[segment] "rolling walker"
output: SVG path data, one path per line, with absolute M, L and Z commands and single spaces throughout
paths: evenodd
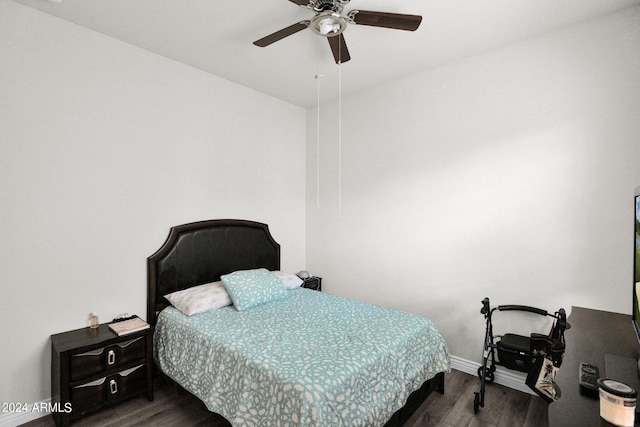
M 556 401 L 560 396 L 560 389 L 554 381 L 555 373 L 561 364 L 565 349 L 564 331 L 571 327 L 566 321 L 566 312 L 562 308 L 553 314 L 538 308 L 520 305 L 502 305 L 491 309 L 489 298 L 483 298 L 481 311 L 486 321 L 486 327 L 482 363 L 478 370 L 481 385 L 479 392 L 475 392 L 474 405 L 474 413 L 478 413 L 480 407 L 484 407 L 485 385 L 493 383 L 497 365 L 522 372 L 527 373 L 526 383 L 531 389 L 548 402 Z M 549 335 L 533 333 L 528 337 L 507 333 L 502 336 L 493 337 L 492 315 L 496 311 L 522 311 L 555 318 L 554 322 Z M 501 339 L 494 343 L 495 338 Z M 495 359 L 498 352 L 498 360 Z

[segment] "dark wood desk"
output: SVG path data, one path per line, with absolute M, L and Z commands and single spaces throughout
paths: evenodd
M 611 426 L 600 417 L 599 399 L 581 396 L 578 383 L 580 362 L 585 362 L 598 366 L 600 373 L 600 377 L 612 378 L 605 365 L 605 355 L 614 355 L 637 360 L 639 355 L 639 347 L 632 324 L 631 316 L 615 313 L 577 307 L 573 307 L 568 319 L 572 327 L 565 332 L 566 342 L 566 350 L 563 362 L 555 378 L 561 390 L 561 398 L 557 401 L 550 404 L 548 412 L 550 427 L 564 426 Z M 635 379 L 613 378 L 631 385 L 638 381 L 637 374 Z M 640 425 L 640 416 L 636 415 L 636 425 Z

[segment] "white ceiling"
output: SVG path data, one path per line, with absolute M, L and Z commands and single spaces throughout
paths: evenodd
M 285 0 L 102 0 L 15 0 L 24 4 L 147 50 L 189 65 L 300 106 L 309 107 L 316 104 L 318 88 L 315 75 L 334 76 L 339 74 L 327 41 L 307 29 L 264 48 L 255 47 L 252 42 L 280 29 L 313 16 L 313 11 Z M 640 4 L 640 0 L 353 0 L 344 8 L 422 15 L 423 20 L 419 30 L 412 32 L 350 24 L 344 34 L 352 60 L 341 65 L 342 95 L 378 85 L 396 78 L 438 66 L 628 7 Z M 324 90 L 323 100 L 338 92 Z

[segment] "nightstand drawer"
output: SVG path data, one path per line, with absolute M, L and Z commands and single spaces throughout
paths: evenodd
M 115 344 L 79 354 L 75 354 L 71 356 L 71 382 L 79 381 L 92 376 L 97 375 L 110 369 L 116 368 L 145 358 L 146 352 L 145 337 L 139 337 L 131 340 Z
M 75 415 L 80 415 L 85 411 L 93 408 L 102 403 L 115 399 L 127 397 L 129 395 L 138 393 L 144 390 L 147 385 L 147 379 L 145 369 L 145 364 L 87 383 L 74 386 L 71 389 L 71 400 L 73 403 L 73 411 Z

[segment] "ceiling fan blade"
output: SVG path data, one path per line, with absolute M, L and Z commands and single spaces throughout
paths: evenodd
M 258 40 L 253 42 L 254 45 L 261 47 L 265 47 L 273 43 L 307 28 L 311 21 L 301 21 L 290 26 L 282 29 L 271 34 Z
M 338 64 L 346 62 L 351 59 L 348 50 L 343 34 L 338 34 L 340 35 L 329 37 L 327 38 L 333 54 L 336 63 Z
M 298 5 L 303 6 L 307 6 L 309 4 L 309 0 L 288 0 L 291 2 Z
M 415 31 L 419 26 L 422 20 L 422 16 L 417 15 L 397 14 L 393 13 L 357 10 L 349 11 L 349 16 L 355 24 L 372 26 L 411 31 Z

